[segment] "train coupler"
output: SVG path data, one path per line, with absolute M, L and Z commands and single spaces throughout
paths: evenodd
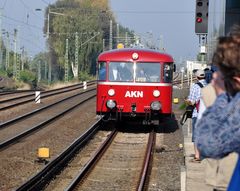
M 121 121 L 122 119 L 123 106 L 122 105 L 118 105 L 117 107 L 116 114 L 116 119 L 117 121 Z
M 146 106 L 144 107 L 145 119 L 144 120 L 146 124 L 150 123 L 151 121 L 151 111 L 150 106 Z

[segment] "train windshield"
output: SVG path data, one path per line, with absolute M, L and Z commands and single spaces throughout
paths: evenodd
M 160 82 L 161 67 L 160 63 L 137 63 L 136 66 L 136 77 L 135 81 L 138 82 Z
M 106 80 L 106 62 L 99 62 L 98 69 L 98 80 Z
M 110 62 L 109 64 L 109 68 L 108 77 L 109 81 L 133 81 L 133 63 L 131 62 Z
M 172 83 L 173 77 L 173 67 L 174 67 L 172 63 L 164 63 L 164 79 L 163 77 L 164 81 L 164 82 L 168 83 Z

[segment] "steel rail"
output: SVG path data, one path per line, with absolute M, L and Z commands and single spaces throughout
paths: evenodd
M 75 90 L 83 87 L 83 85 L 79 84 L 75 84 L 75 85 L 64 87 L 56 89 L 45 91 L 43 91 L 43 94 L 48 94 L 46 95 L 41 96 L 41 98 L 44 98 L 55 95 L 62 93 L 63 93 Z M 34 93 L 26 95 L 23 95 L 25 96 L 11 98 L 4 100 L 0 100 L 0 104 L 8 102 L 25 98 L 30 97 L 36 94 Z M 23 104 L 28 102 L 36 100 L 34 99 L 36 98 L 31 98 L 22 102 L 17 103 L 4 107 L 0 108 L 0 110 L 8 109 L 8 108 Z M 96 83 L 94 81 L 90 83 L 87 85 L 92 85 Z
M 29 92 L 38 91 L 36 90 L 2 90 L 4 91 L 0 91 L 0 96 L 3 95 L 4 96 L 5 95 L 19 93 L 23 93 L 27 92 L 25 93 Z
M 141 174 L 140 179 L 139 181 L 137 190 L 139 191 L 143 191 L 144 190 L 144 186 L 145 186 L 148 175 L 150 172 L 150 162 L 152 161 L 152 157 L 153 149 L 155 144 L 156 134 L 154 131 L 152 131 L 149 136 L 147 150 L 146 148 L 146 153 Z
M 66 191 L 70 191 L 74 190 L 79 183 L 89 172 L 100 159 L 103 155 L 117 134 L 118 133 L 116 129 L 111 132 L 111 133 L 108 137 L 96 152 L 93 156 L 88 162 L 81 170 L 78 174 L 70 184 L 65 190 Z

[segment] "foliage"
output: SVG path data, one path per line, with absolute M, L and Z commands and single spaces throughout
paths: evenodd
M 12 67 L 8 67 L 7 71 L 6 69 L 7 75 L 10 79 L 11 78 L 13 77 L 13 67 L 11 66 Z
M 24 70 L 20 72 L 20 80 L 26 83 L 33 84 L 31 83 L 35 83 L 36 79 L 36 77 L 35 73 L 32 72 L 28 70 Z
M 1 69 L 0 70 L 0 76 L 2 77 L 7 76 L 7 72 L 5 70 Z
M 79 81 L 84 81 L 93 80 L 94 78 L 94 76 L 92 76 L 85 71 L 81 71 L 79 74 Z
M 181 110 L 185 110 L 186 106 L 187 106 L 185 102 L 183 103 L 179 106 L 180 111 Z

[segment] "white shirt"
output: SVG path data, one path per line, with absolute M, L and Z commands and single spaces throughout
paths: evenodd
M 113 76 L 115 81 L 117 78 L 117 73 L 118 73 L 117 69 L 113 69 Z

